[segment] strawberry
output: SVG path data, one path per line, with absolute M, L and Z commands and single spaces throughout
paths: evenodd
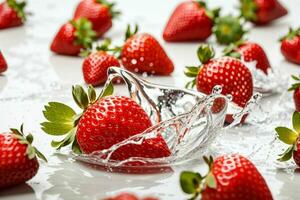
M 158 200 L 157 198 L 149 197 L 143 198 L 139 198 L 135 195 L 130 193 L 121 193 L 114 197 L 107 198 L 104 200 Z
M 268 187 L 266 182 L 253 163 L 252 163 L 246 158 L 237 154 L 231 155 L 223 155 L 213 160 L 212 156 L 211 158 L 203 157 L 209 168 L 209 172 L 204 176 L 198 173 L 187 171 L 182 172 L 180 176 L 180 182 L 183 192 L 193 195 L 191 199 L 196 199 L 200 194 L 202 200 L 265 200 L 273 200 L 272 195 Z
M 292 84 L 292 86 L 287 90 L 290 91 L 294 91 L 294 92 L 293 96 L 295 105 L 296 111 L 300 112 L 300 76 L 296 77 L 298 76 L 292 75 L 292 79 L 296 81 L 296 83 Z
M 37 171 L 38 171 L 39 165 L 37 158 L 38 157 L 46 161 L 46 158 L 34 147 L 31 144 L 33 140 L 33 136 L 30 134 L 25 137 L 23 130 L 23 126 L 22 124 L 20 131 L 16 129 L 11 129 L 11 132 L 5 133 L 0 133 L 0 153 L 1 157 L 0 168 L 0 189 L 12 186 L 19 184 L 24 183 L 29 180 L 36 175 Z
M 251 62 L 256 61 L 256 68 L 261 70 L 266 74 L 268 73 L 268 69 L 271 68 L 268 58 L 264 50 L 259 44 L 252 42 L 240 40 L 240 41 L 231 44 L 223 50 L 224 54 L 224 55 L 238 58 L 243 60 L 247 62 Z
M 289 33 L 285 36 L 281 38 L 281 52 L 287 60 L 300 65 L 300 28 L 299 28 L 296 30 L 290 28 Z
M 277 0 L 240 0 L 241 5 L 240 10 L 242 18 L 243 17 L 248 21 L 250 21 L 258 25 L 263 25 L 271 22 L 286 15 L 288 12 L 284 6 Z
M 233 96 L 233 100 L 239 107 L 244 107 L 251 97 L 253 93 L 253 85 L 251 72 L 249 70 L 241 61 L 235 58 L 229 57 L 225 57 L 217 58 L 213 59 L 214 55 L 214 49 L 209 45 L 204 44 L 199 47 L 197 54 L 202 66 L 194 67 L 196 66 L 186 67 L 185 75 L 194 79 L 186 85 L 187 88 L 197 86 L 197 90 L 206 94 L 210 94 L 214 86 L 218 85 L 222 86 L 222 95 L 230 94 Z
M 125 43 L 121 49 L 121 54 L 120 56 L 124 67 L 130 71 L 143 73 L 143 72 L 160 75 L 168 75 L 172 73 L 174 69 L 174 65 L 164 50 L 156 39 L 151 35 L 147 33 L 143 33 L 137 34 L 138 29 L 136 25 L 135 32 L 131 32 L 129 25 L 126 32 Z
M 2 53 L 1 52 L 0 50 L 0 73 L 5 72 L 7 69 L 7 63 Z
M 243 25 L 241 22 L 240 18 L 234 17 L 230 15 L 222 17 L 220 17 L 215 20 L 215 24 L 213 28 L 213 32 L 216 38 L 218 43 L 228 45 L 228 44 L 236 42 L 242 39 L 243 36 L 246 31 L 244 30 Z
M 114 10 L 114 3 L 110 3 L 105 0 L 82 0 L 78 5 L 75 11 L 74 15 L 74 19 L 78 19 L 84 17 L 90 20 L 93 25 L 93 29 L 96 33 L 97 37 L 100 37 L 112 27 L 112 19 L 120 14 L 120 12 Z
M 90 21 L 85 18 L 79 18 L 81 19 L 72 20 L 61 27 L 52 42 L 50 49 L 54 52 L 59 54 L 76 56 L 77 55 L 83 50 L 90 49 L 92 45 L 92 43 L 96 34 L 92 29 L 92 25 Z
M 98 51 L 87 56 L 84 60 L 82 67 L 83 74 L 85 82 L 94 86 L 98 86 L 99 85 L 104 84 L 107 79 L 107 72 L 108 68 L 113 66 L 118 67 L 120 67 L 120 64 L 118 60 L 115 56 L 108 54 L 105 50 L 109 48 L 110 42 L 110 40 L 105 40 L 101 46 L 97 47 Z
M 296 164 L 300 167 L 300 112 L 294 111 L 292 119 L 293 129 L 290 129 L 286 127 L 278 127 L 274 129 L 277 133 L 277 138 L 289 146 L 283 153 L 278 156 L 280 156 L 278 160 L 282 162 L 288 161 L 289 160 L 293 157 L 294 160 Z
M 205 40 L 211 35 L 214 22 L 214 18 L 218 16 L 219 10 L 220 9 L 208 10 L 204 2 L 202 1 L 186 1 L 179 4 L 174 11 L 171 16 L 164 30 L 163 35 L 164 40 L 172 42 L 179 41 L 188 41 L 201 40 Z
M 3 29 L 18 26 L 22 25 L 25 22 L 26 18 L 24 10 L 26 3 L 25 1 L 19 2 L 18 2 L 15 0 L 7 0 L 0 4 L 0 29 Z
M 72 143 L 73 152 L 89 154 L 96 151 L 107 149 L 116 144 L 130 137 L 140 133 L 152 126 L 150 119 L 144 110 L 136 102 L 129 98 L 124 96 L 106 96 L 112 94 L 113 90 L 112 85 L 109 85 L 97 99 L 95 91 L 92 86 L 88 87 L 88 95 L 81 86 L 77 86 L 73 87 L 73 97 L 78 106 L 84 110 L 78 116 L 73 109 L 66 105 L 56 102 L 51 102 L 45 106 L 44 116 L 48 121 L 41 124 L 44 131 L 51 135 L 66 135 L 65 139 L 58 142 L 53 140 L 52 146 L 59 149 Z M 121 147 L 114 152 L 110 158 L 113 160 L 124 160 L 133 157 L 141 157 L 154 158 L 170 156 L 170 150 L 161 135 L 150 139 L 145 139 L 141 145 L 129 144 Z

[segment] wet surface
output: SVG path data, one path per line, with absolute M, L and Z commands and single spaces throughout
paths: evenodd
M 113 173 L 108 173 L 94 168 L 53 151 L 50 147 L 51 138 L 42 132 L 39 125 L 43 120 L 42 111 L 45 104 L 49 101 L 60 101 L 73 105 L 71 97 L 71 85 L 83 83 L 81 68 L 82 59 L 78 58 L 53 55 L 49 50 L 50 43 L 59 26 L 70 18 L 75 5 L 79 1 L 30 0 L 28 10 L 34 14 L 29 17 L 26 26 L 0 31 L 0 47 L 8 62 L 10 68 L 5 74 L 0 76 L 0 118 L 1 130 L 5 131 L 11 127 L 17 127 L 24 122 L 26 131 L 32 132 L 35 137 L 34 143 L 49 159 L 49 164 L 41 163 L 41 167 L 36 177 L 25 184 L 0 192 L 0 199 L 29 199 L 101 199 L 106 196 L 124 191 L 131 191 L 142 195 L 152 195 L 165 199 L 185 199 L 185 195 L 181 192 L 178 181 L 180 171 L 189 169 L 202 171 L 206 169 L 201 160 L 174 167 L 172 172 L 160 174 L 144 175 L 128 175 Z M 286 147 L 279 142 L 274 140 L 274 128 L 279 125 L 290 126 L 290 120 L 293 107 L 291 100 L 291 95 L 280 91 L 280 93 L 263 99 L 261 109 L 257 109 L 254 116 L 249 118 L 248 125 L 221 132 L 209 149 L 214 156 L 226 153 L 240 153 L 248 157 L 254 162 L 265 177 L 275 200 L 290 200 L 299 199 L 300 174 L 293 163 L 280 164 L 276 161 L 277 155 Z M 116 38 L 116 43 L 121 42 L 127 22 L 139 23 L 142 31 L 147 31 L 155 35 L 161 41 L 177 68 L 171 77 L 145 77 L 155 83 L 162 83 L 173 86 L 183 87 L 187 79 L 182 74 L 185 65 L 199 65 L 195 52 L 199 43 L 175 44 L 168 44 L 162 41 L 160 35 L 167 17 L 178 1 L 174 1 L 163 4 L 159 1 L 145 1 L 123 0 L 117 2 L 124 15 L 115 24 L 112 30 L 108 32 L 107 37 Z M 283 35 L 290 25 L 298 25 L 297 0 L 284 1 L 292 14 L 268 27 L 258 27 L 251 31 L 249 38 L 254 41 L 261 43 L 266 50 L 273 67 L 286 75 L 300 72 L 298 67 L 285 61 L 280 54 L 278 40 L 279 36 Z M 226 13 L 230 12 L 235 0 L 230 0 L 224 5 Z M 213 2 L 214 5 L 223 5 L 224 1 L 218 0 Z M 217 52 L 224 47 L 216 46 Z M 214 38 L 209 39 L 214 44 Z

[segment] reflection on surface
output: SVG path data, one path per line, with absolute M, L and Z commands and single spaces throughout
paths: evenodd
M 8 197 L 13 196 L 15 197 L 21 195 L 25 195 L 34 193 L 34 191 L 31 186 L 25 183 L 23 184 L 22 184 L 12 187 L 4 189 L 0 191 L 0 197 L 3 198 L 3 197 L 6 198 L 10 198 Z
M 87 200 L 93 199 L 99 196 L 104 196 L 108 193 L 120 190 L 126 188 L 139 188 L 139 190 L 146 190 L 152 187 L 161 185 L 163 180 L 171 176 L 173 173 L 167 173 L 155 175 L 128 175 L 113 173 L 105 172 L 85 165 L 78 162 L 74 163 L 74 161 L 69 160 L 66 156 L 57 154 L 55 157 L 57 158 L 59 164 L 50 166 L 52 173 L 50 173 L 46 179 L 47 181 L 47 185 L 52 185 L 48 189 L 44 189 L 40 197 L 41 199 L 45 199 L 48 197 L 52 197 L 55 199 L 70 199 L 77 200 L 89 199 Z M 33 186 L 35 190 L 41 190 L 41 189 Z M 38 193 L 41 191 L 36 191 L 34 192 Z M 102 192 L 105 190 L 106 194 Z

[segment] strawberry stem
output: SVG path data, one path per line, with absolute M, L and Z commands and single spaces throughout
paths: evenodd
M 34 139 L 32 134 L 29 133 L 26 137 L 23 131 L 23 123 L 20 128 L 20 130 L 13 128 L 9 129 L 12 131 L 14 137 L 18 139 L 21 144 L 25 144 L 27 145 L 26 154 L 28 155 L 29 159 L 32 159 L 36 157 L 36 156 L 41 159 L 47 162 L 47 160 L 45 156 L 36 148 L 33 146 L 32 145 L 33 139 Z
M 257 19 L 256 13 L 258 8 L 257 7 L 257 6 L 254 0 L 241 0 L 241 5 L 240 9 L 241 13 L 241 17 L 242 17 L 248 21 L 256 21 Z
M 26 21 L 26 15 L 24 9 L 26 6 L 26 1 L 17 2 L 16 0 L 7 0 L 7 2 L 10 8 L 11 8 L 16 12 L 17 12 L 18 17 L 24 22 Z

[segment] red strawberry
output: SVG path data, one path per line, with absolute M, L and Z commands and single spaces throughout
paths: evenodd
M 211 158 L 204 158 L 209 167 L 209 172 L 204 176 L 202 176 L 198 173 L 187 171 L 182 172 L 180 176 L 180 181 L 182 189 L 185 193 L 194 195 L 191 199 L 194 199 L 201 194 L 201 199 L 204 200 L 265 200 L 273 200 L 272 195 L 268 187 L 266 182 L 253 163 L 252 163 L 246 158 L 240 155 L 235 154 L 231 155 L 225 155 L 218 157 L 215 161 Z
M 220 17 L 215 20 L 215 24 L 213 28 L 213 31 L 218 43 L 223 44 L 228 44 L 236 42 L 242 39 L 243 36 L 246 31 L 244 30 L 243 25 L 241 22 L 240 18 L 234 17 L 230 15 L 224 17 Z
M 202 67 L 187 67 L 185 73 L 189 77 L 196 78 L 188 83 L 185 87 L 197 86 L 197 90 L 206 94 L 210 94 L 212 90 L 215 85 L 220 85 L 223 87 L 222 92 L 223 95 L 230 94 L 233 96 L 233 100 L 238 106 L 243 107 L 250 99 L 253 93 L 253 85 L 251 72 L 249 70 L 240 60 L 230 57 L 224 57 L 212 59 L 214 56 L 214 51 L 211 46 L 207 45 L 201 45 L 198 50 L 198 57 L 202 64 Z
M 292 75 L 292 79 L 296 81 L 296 83 L 292 84 L 292 86 L 287 90 L 290 91 L 294 91 L 293 98 L 294 98 L 294 102 L 296 111 L 300 112 L 300 76 L 297 77 L 297 76 Z
M 128 193 L 122 193 L 114 197 L 104 199 L 107 200 L 159 200 L 156 198 L 149 197 L 143 198 L 138 198 L 136 195 Z
M 120 14 L 118 11 L 114 11 L 114 3 L 109 3 L 105 0 L 82 0 L 78 5 L 75 11 L 74 18 L 75 19 L 81 18 L 84 17 L 91 21 L 93 25 L 93 29 L 96 33 L 98 38 L 99 37 L 100 37 L 112 27 L 112 18 L 113 18 Z
M 26 1 L 18 2 L 15 0 L 6 0 L 6 1 L 0 4 L 0 29 L 3 29 L 18 26 L 22 25 L 23 23 L 26 19 L 24 9 L 26 5 Z
M 228 56 L 239 58 L 241 58 L 245 61 L 247 62 L 251 62 L 256 61 L 256 68 L 262 70 L 266 75 L 267 73 L 269 68 L 271 68 L 268 58 L 265 52 L 262 47 L 258 44 L 253 42 L 245 41 L 242 41 L 242 40 L 235 43 L 230 44 L 227 48 L 224 49 L 224 54 Z
M 66 139 L 60 142 L 52 142 L 52 145 L 58 149 L 71 143 L 74 151 L 78 152 L 81 151 L 86 154 L 101 150 L 110 148 L 111 146 L 137 134 L 141 133 L 148 128 L 152 126 L 150 119 L 144 110 L 134 101 L 128 97 L 120 96 L 108 96 L 104 97 L 104 95 L 109 95 L 113 92 L 109 90 L 112 86 L 102 92 L 101 96 L 97 100 L 94 89 L 90 86 L 87 95 L 80 86 L 73 87 L 73 96 L 75 101 L 83 110 L 82 115 L 76 115 L 73 109 L 63 104 L 55 102 L 51 102 L 45 108 L 44 114 L 48 122 L 42 123 L 42 128 L 46 133 L 54 135 L 62 135 L 67 134 Z M 128 144 L 118 149 L 112 154 L 111 159 L 116 160 L 124 160 L 131 157 L 144 157 L 151 158 L 166 157 L 170 155 L 170 150 L 160 134 L 157 138 L 147 139 L 140 145 Z
M 126 69 L 135 72 L 141 72 L 139 73 L 145 72 L 153 74 L 162 75 L 168 75 L 172 73 L 174 69 L 173 63 L 172 62 L 164 50 L 159 43 L 154 37 L 149 34 L 145 33 L 136 34 L 137 32 L 137 26 L 133 34 L 130 30 L 130 26 L 129 25 L 126 34 L 126 41 L 122 48 L 121 53 L 121 57 L 122 63 Z
M 263 25 L 271 22 L 286 15 L 288 12 L 281 4 L 278 0 L 240 0 L 241 4 L 241 14 L 245 19 L 254 23 L 258 25 Z
M 34 147 L 31 145 L 33 138 L 31 134 L 30 134 L 25 137 L 23 133 L 22 127 L 21 125 L 21 130 L 11 129 L 11 132 L 7 133 L 0 133 L 0 153 L 1 157 L 0 166 L 0 189 L 23 183 L 29 180 L 36 175 L 39 167 L 39 164 L 36 156 L 46 161 L 45 157 Z
M 111 42 L 110 40 L 105 40 L 101 46 L 97 47 L 98 52 L 92 53 L 85 58 L 82 67 L 83 74 L 85 82 L 94 86 L 97 86 L 105 83 L 107 79 L 107 72 L 108 68 L 113 66 L 118 67 L 120 67 L 120 64 L 118 60 L 115 56 L 109 54 L 105 51 L 109 50 L 109 46 Z
M 59 54 L 68 55 L 73 55 L 73 56 L 77 55 L 83 50 L 91 48 L 91 46 L 95 36 L 95 32 L 92 29 L 92 25 L 90 21 L 89 21 L 85 18 L 79 18 L 81 19 L 73 20 L 63 25 L 58 32 L 52 42 L 50 49 L 54 52 Z
M 2 53 L 1 52 L 0 50 L 0 73 L 5 72 L 7 69 L 7 64 L 5 59 Z
M 293 158 L 296 164 L 300 167 L 300 125 L 300 112 L 295 111 L 293 115 L 292 121 L 293 125 L 293 129 L 291 129 L 284 127 L 278 127 L 274 130 L 276 130 L 278 139 L 290 146 L 283 152 L 283 153 L 279 155 L 280 157 L 278 160 L 282 162 L 290 160 L 293 155 Z
M 292 30 L 294 29 L 290 28 L 289 33 L 281 39 L 281 52 L 287 60 L 288 60 L 295 63 L 300 65 L 300 28 L 296 29 L 298 30 Z
M 187 1 L 179 4 L 174 11 L 171 16 L 165 28 L 163 33 L 163 37 L 165 41 L 186 41 L 201 40 L 205 40 L 211 35 L 214 22 L 214 18 L 218 15 L 219 9 L 216 9 L 210 12 L 206 7 L 205 3 L 201 1 Z

